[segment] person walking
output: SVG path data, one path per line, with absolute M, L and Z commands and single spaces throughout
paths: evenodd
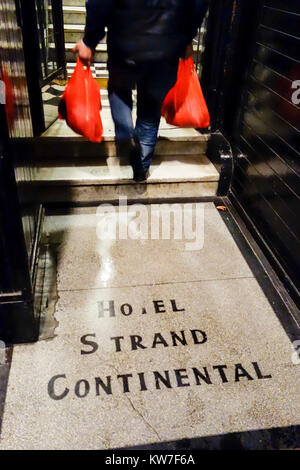
M 208 0 L 87 0 L 86 5 L 86 23 L 84 36 L 73 49 L 85 65 L 91 65 L 97 44 L 105 37 L 105 27 L 107 27 L 108 69 L 109 73 L 108 92 L 112 116 L 115 126 L 117 153 L 121 156 L 126 155 L 132 167 L 134 181 L 141 182 L 146 180 L 156 144 L 161 115 L 161 106 L 168 92 L 176 83 L 179 58 L 186 58 L 192 56 L 193 52 L 192 42 L 202 22 L 208 6 Z M 132 116 L 132 90 L 137 88 L 137 119 L 134 127 Z

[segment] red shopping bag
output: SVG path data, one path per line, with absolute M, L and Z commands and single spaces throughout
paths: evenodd
M 5 93 L 4 101 L 5 105 L 5 110 L 7 119 L 9 126 L 12 126 L 15 120 L 15 101 L 13 87 L 7 71 L 2 66 L 2 72 L 0 75 L 0 80 L 2 80 L 4 84 L 3 92 Z
M 162 115 L 166 120 L 168 124 L 184 128 L 207 128 L 210 124 L 210 118 L 206 103 L 204 98 L 199 80 L 192 57 L 187 59 L 180 59 L 176 84 L 169 92 L 164 101 L 161 112 Z
M 59 119 L 65 119 L 69 127 L 78 134 L 84 136 L 92 142 L 101 142 L 103 134 L 103 127 L 100 115 L 101 106 L 100 87 L 96 80 L 93 77 L 90 67 L 85 68 L 78 57 L 74 72 L 66 87 L 59 104 Z

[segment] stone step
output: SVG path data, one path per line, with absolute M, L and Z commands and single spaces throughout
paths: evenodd
M 63 10 L 64 24 L 76 24 L 83 25 L 85 24 L 86 16 L 86 12 L 85 1 L 84 4 L 76 5 L 63 5 Z M 49 11 L 53 10 L 51 5 L 49 5 L 49 6 Z
M 99 63 L 103 63 L 107 62 L 107 44 L 105 43 L 99 43 L 97 46 L 94 61 Z M 66 61 L 69 62 L 75 62 L 75 56 L 72 50 L 75 44 L 75 42 L 70 42 L 72 43 L 65 43 L 66 53 Z M 197 46 L 194 46 L 194 61 L 196 61 L 197 57 Z M 54 43 L 50 43 L 50 51 L 52 50 L 54 56 L 55 47 Z
M 97 46 L 95 55 L 94 60 L 97 63 L 103 63 L 107 62 L 107 47 L 106 43 L 101 43 Z M 72 50 L 75 44 L 75 42 L 71 42 L 73 43 L 65 43 L 66 53 L 66 61 L 69 62 L 74 62 L 76 61 L 75 56 Z M 50 45 L 50 50 L 56 51 L 55 50 L 55 46 L 52 42 Z
M 64 26 L 65 38 L 65 42 L 70 43 L 74 42 L 75 43 L 80 39 L 83 37 L 85 28 L 85 22 L 81 24 L 69 24 L 65 22 Z M 197 48 L 197 40 L 199 39 L 194 39 L 193 43 L 194 45 L 195 51 Z M 106 35 L 100 42 L 102 43 L 106 43 Z M 52 32 L 53 28 L 53 25 L 49 25 L 49 28 Z M 107 27 L 106 30 L 107 32 Z
M 115 157 L 109 157 L 93 165 L 87 166 L 44 166 L 36 168 L 34 184 L 38 187 L 44 203 L 54 202 L 59 203 L 79 203 L 118 202 L 119 196 L 127 196 L 129 201 L 160 201 L 174 199 L 205 198 L 214 198 L 217 194 L 219 175 L 212 163 L 203 155 L 183 156 L 171 155 L 163 157 L 159 156 L 154 158 L 147 183 L 135 183 L 132 179 L 132 168 L 128 165 L 120 165 L 119 159 Z
M 75 24 L 84 25 L 86 20 L 86 10 L 85 6 L 70 6 L 64 5 L 63 8 L 64 24 Z
M 74 185 L 81 184 L 91 185 L 132 184 L 132 167 L 127 163 L 121 165 L 118 157 L 108 157 L 88 166 L 84 161 L 75 165 L 57 166 L 52 165 L 46 166 L 39 166 L 35 172 L 35 181 L 45 181 L 50 183 Z M 148 183 L 170 183 L 193 182 L 215 182 L 219 180 L 219 175 L 214 166 L 204 154 L 199 155 L 187 155 L 183 156 L 177 155 L 155 156 L 152 163 L 148 180 Z
M 218 193 L 218 182 L 195 182 L 173 183 L 162 183 L 150 184 L 140 183 L 109 185 L 83 185 L 85 184 L 69 185 L 45 184 L 45 182 L 30 182 L 39 193 L 39 198 L 44 205 L 52 204 L 57 205 L 97 205 L 101 203 L 108 203 L 117 204 L 120 198 L 127 197 L 128 203 L 148 203 L 177 202 L 214 201 Z
M 108 79 L 108 72 L 107 68 L 106 63 L 98 62 L 100 63 L 92 63 L 91 68 L 94 78 L 97 78 Z M 68 78 L 69 76 L 70 78 L 74 71 L 76 64 L 76 62 L 68 62 L 67 65 L 67 70 Z
M 84 24 L 65 24 L 64 27 L 65 42 L 68 43 L 75 43 L 82 38 L 84 34 L 85 26 Z M 106 36 L 99 42 L 102 43 L 106 43 Z M 50 25 L 50 30 L 52 30 L 54 26 Z
M 63 6 L 80 6 L 85 7 L 86 0 L 63 0 Z
M 59 162 L 63 166 L 83 161 L 87 164 L 94 164 L 95 160 L 99 163 L 100 160 L 116 156 L 116 151 L 114 125 L 112 119 L 108 103 L 106 90 L 101 90 L 103 106 L 101 113 L 104 130 L 103 135 L 103 141 L 99 144 L 90 142 L 83 137 L 78 135 L 70 129 L 65 121 L 57 119 L 44 133 L 40 138 L 24 140 L 20 139 L 15 143 L 16 147 L 16 152 L 21 155 L 28 152 L 32 158 L 43 166 L 48 162 Z M 176 155 L 181 157 L 186 156 L 205 155 L 210 134 L 206 133 L 201 133 L 194 129 L 181 129 L 168 125 L 162 117 L 159 132 L 159 137 L 156 149 L 156 154 L 160 156 L 172 156 Z M 136 110 L 134 107 L 133 114 L 133 120 L 135 123 L 136 115 Z M 135 103 L 135 92 L 133 96 Z
M 107 64 L 105 63 L 100 62 L 98 63 L 93 63 L 91 66 L 91 70 L 94 78 L 99 79 L 108 80 L 108 75 Z M 76 62 L 67 62 L 66 66 L 67 70 L 67 76 L 69 79 L 72 75 L 74 71 L 76 64 Z M 57 70 L 56 69 L 51 63 L 48 65 L 49 71 Z
M 33 157 L 42 162 L 46 159 L 51 160 L 59 158 L 62 162 L 66 160 L 76 160 L 84 158 L 96 159 L 116 156 L 114 125 L 109 107 L 104 106 L 108 104 L 106 91 L 101 89 L 101 95 L 103 104 L 103 108 L 101 112 L 101 118 L 104 126 L 103 141 L 99 144 L 93 143 L 78 135 L 69 128 L 65 121 L 59 119 L 49 127 L 40 138 L 35 140 L 34 147 Z M 206 153 L 209 134 L 204 134 L 200 133 L 194 129 L 181 129 L 168 125 L 162 117 L 159 132 L 159 138 L 156 149 L 156 154 L 161 156 L 172 155 L 202 155 Z M 136 110 L 134 107 L 133 114 L 133 120 L 135 123 L 136 115 Z M 135 103 L 137 93 L 133 93 L 133 98 Z
M 46 161 L 50 161 L 70 162 L 82 161 L 82 159 L 89 161 L 99 161 L 104 158 L 116 156 L 116 152 L 115 137 L 105 136 L 100 144 L 90 142 L 86 139 L 80 136 L 74 137 L 64 137 L 53 135 L 53 137 L 42 137 L 35 139 L 34 143 L 28 142 L 28 149 L 32 149 L 31 154 L 32 158 L 42 163 Z M 196 140 L 187 140 L 184 138 L 175 141 L 167 138 L 159 137 L 156 148 L 156 154 L 161 156 L 176 155 L 184 156 L 201 155 L 205 154 L 207 147 L 208 136 L 199 136 L 203 138 Z M 20 148 L 27 145 L 27 143 L 19 141 Z
M 64 23 L 65 27 L 68 25 L 74 26 L 77 25 L 82 26 L 84 27 L 86 20 L 86 11 L 85 2 L 78 2 L 78 5 L 68 5 L 64 3 L 63 7 Z M 200 30 L 200 38 L 202 39 L 206 29 L 202 28 Z M 198 38 L 198 36 L 196 40 L 195 39 L 195 44 L 197 44 Z M 51 9 L 51 5 L 49 8 Z

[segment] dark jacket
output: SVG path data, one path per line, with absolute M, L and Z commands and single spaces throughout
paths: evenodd
M 84 41 L 86 45 L 93 49 L 97 46 L 98 42 L 105 37 L 104 27 L 108 26 L 108 35 L 107 40 L 109 57 L 129 61 L 139 61 L 158 60 L 168 58 L 175 58 L 183 55 L 186 47 L 196 35 L 197 31 L 203 20 L 209 0 L 88 0 L 86 4 L 87 14 Z

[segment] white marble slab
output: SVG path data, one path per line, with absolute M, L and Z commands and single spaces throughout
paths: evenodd
M 299 424 L 300 409 L 299 396 L 299 367 L 291 363 L 291 347 L 288 339 L 254 279 L 242 279 L 173 285 L 134 287 L 120 289 L 86 290 L 60 293 L 55 316 L 59 323 L 55 338 L 35 344 L 15 347 L 9 381 L 0 445 L 0 449 L 106 449 L 275 427 L 282 427 Z M 99 302 L 115 300 L 116 317 L 99 318 Z M 184 331 L 187 344 L 173 346 L 170 331 L 180 335 Z M 132 350 L 130 335 L 140 336 L 144 349 Z M 93 341 L 99 348 L 92 354 L 81 354 L 92 350 L 92 346 L 82 343 L 81 338 L 87 334 L 86 341 Z M 120 313 L 120 305 L 131 304 L 133 313 L 126 317 Z M 202 344 L 194 344 L 191 330 L 204 331 L 197 334 L 198 341 L 208 340 Z M 160 306 L 164 313 L 155 314 L 153 300 L 161 300 Z M 161 334 L 167 345 L 154 343 L 157 332 Z M 194 369 L 209 377 L 208 384 L 202 377 L 197 381 Z M 170 299 L 176 300 L 176 307 L 185 311 L 172 312 Z M 117 352 L 116 340 L 111 340 L 121 335 L 121 350 Z M 95 383 L 100 379 L 107 386 L 106 391 Z M 226 381 L 220 376 L 220 367 L 226 377 Z M 157 378 L 159 373 L 165 380 L 165 384 Z M 128 387 L 124 386 L 127 373 Z M 66 397 L 59 399 L 64 392 Z
M 91 213 L 47 217 L 45 228 L 50 243 L 57 247 L 58 291 L 55 318 L 58 323 L 54 338 L 34 344 L 15 346 L 7 393 L 0 444 L 0 449 L 108 449 L 181 439 L 295 425 L 300 423 L 300 365 L 293 364 L 291 344 L 271 307 L 213 205 L 204 204 L 205 237 L 203 248 L 195 252 L 186 251 L 183 240 L 99 240 L 97 229 L 100 220 L 90 208 Z

